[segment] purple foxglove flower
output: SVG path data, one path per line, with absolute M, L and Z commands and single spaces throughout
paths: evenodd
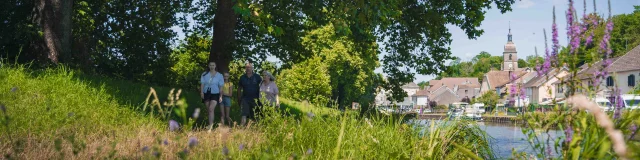
M 311 155 L 313 152 L 313 151 L 310 147 L 306 152 L 307 155 Z
M 142 152 L 145 152 L 149 150 L 149 147 L 148 146 L 144 146 L 142 149 Z
M 638 131 L 638 128 L 636 124 L 633 124 L 630 128 L 631 133 L 629 138 L 631 138 L 635 137 Z
M 557 56 L 559 52 L 559 46 L 560 48 L 558 37 L 558 30 L 556 22 L 555 10 L 555 6 L 553 9 L 553 14 L 552 33 L 552 49 L 550 59 L 550 63 L 547 65 L 551 66 L 551 65 L 556 63 Z
M 581 33 L 582 32 L 579 25 L 575 24 L 573 24 L 572 29 L 572 34 L 574 35 L 571 35 L 570 50 L 572 54 L 576 54 L 578 48 L 580 47 Z
M 624 108 L 624 100 L 622 99 L 621 92 L 619 88 L 615 88 L 613 92 L 613 96 L 615 96 L 615 108 L 614 112 L 613 119 L 619 119 L 621 116 L 622 109 Z
M 163 142 L 164 145 L 168 145 L 169 143 L 167 139 L 166 138 Z
M 569 0 L 569 4 L 568 9 L 566 12 L 567 24 L 567 36 L 569 36 L 573 35 L 572 32 L 572 27 L 574 22 L 573 17 L 573 1 L 571 0 Z
M 520 99 L 525 99 L 526 97 L 526 92 L 525 88 L 521 86 L 520 89 Z
M 173 132 L 173 131 L 177 131 L 179 128 L 180 127 L 177 121 L 173 120 L 170 120 L 169 123 L 169 130 Z
M 510 85 L 509 86 L 509 95 L 510 99 L 509 97 L 510 101 L 511 101 L 515 102 L 518 97 L 517 95 L 518 93 L 517 85 L 516 84 L 512 84 Z
M 245 145 L 244 144 L 240 144 L 239 146 L 239 150 L 242 151 L 245 147 Z
M 188 146 L 191 147 L 195 147 L 198 143 L 198 141 L 196 137 L 190 137 L 188 141 Z
M 594 31 L 593 30 L 587 38 L 586 38 L 585 42 L 585 46 L 588 46 L 592 44 L 594 35 Z
M 13 89 L 12 87 L 10 91 L 13 93 L 15 93 L 18 89 L 18 87 L 13 87 Z
M 154 157 L 159 157 L 160 155 L 161 154 L 157 151 L 153 151 L 152 154 Z
M 307 115 L 308 118 L 314 118 L 315 116 L 315 114 L 311 112 L 308 112 Z
M 565 142 L 568 143 L 572 141 L 572 139 L 573 131 L 571 125 L 568 125 L 564 132 L 565 132 L 565 137 L 566 135 L 565 139 L 566 137 Z
M 228 146 L 223 146 L 222 151 L 223 155 L 228 156 L 229 155 L 229 151 L 227 147 Z
M 536 69 L 538 76 L 546 75 L 545 74 L 549 72 L 551 62 L 549 61 L 551 60 L 550 57 L 549 49 L 547 43 L 547 38 L 546 31 L 544 28 L 543 31 L 545 42 L 545 55 L 544 60 L 541 65 L 540 63 L 537 67 L 536 65 Z

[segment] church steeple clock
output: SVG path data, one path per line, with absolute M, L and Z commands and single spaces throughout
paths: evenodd
M 518 61 L 516 47 L 512 40 L 512 37 L 510 25 L 509 26 L 508 41 L 506 45 L 504 47 L 503 57 L 503 61 L 502 70 L 505 71 L 516 71 L 518 68 Z

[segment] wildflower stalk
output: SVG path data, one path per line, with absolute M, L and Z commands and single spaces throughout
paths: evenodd
M 606 132 L 613 143 L 613 148 L 615 152 L 620 158 L 624 159 L 628 158 L 626 153 L 627 149 L 624 139 L 624 137 L 621 131 L 614 128 L 614 123 L 608 118 L 607 114 L 603 113 L 600 109 L 597 104 L 593 102 L 586 97 L 582 95 L 578 95 L 568 98 L 567 102 L 571 104 L 575 108 L 589 111 L 593 115 L 594 115 L 599 126 L 605 129 Z
M 347 115 L 346 117 L 347 112 L 343 113 L 343 114 L 339 135 L 336 147 L 334 150 L 334 154 L 333 159 L 336 160 L 339 158 L 340 147 L 341 147 L 342 142 L 344 134 L 344 130 L 345 130 Z

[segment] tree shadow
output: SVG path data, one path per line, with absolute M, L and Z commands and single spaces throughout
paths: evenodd
M 137 111 L 145 114 L 149 114 L 150 110 L 143 111 L 145 101 L 150 91 L 150 87 L 153 87 L 157 94 L 160 103 L 163 104 L 168 100 L 169 94 L 172 88 L 151 84 L 147 84 L 139 82 L 134 82 L 126 80 L 115 79 L 98 75 L 84 74 L 76 74 L 74 77 L 89 86 L 98 90 L 102 90 L 109 95 L 122 106 L 130 106 Z M 185 99 L 187 105 L 186 114 L 187 116 L 192 117 L 196 108 L 200 108 L 200 113 L 198 117 L 195 121 L 194 128 L 203 128 L 208 125 L 208 110 L 202 102 L 198 89 L 194 87 L 195 88 L 183 88 L 179 98 Z M 232 99 L 232 104 L 230 112 L 230 117 L 233 122 L 239 122 L 241 110 L 234 97 Z M 216 124 L 220 123 L 221 109 L 222 105 L 218 105 L 214 111 L 214 123 Z M 173 119 L 181 123 L 180 118 L 173 112 L 169 119 Z M 175 88 L 174 93 L 175 94 L 181 88 Z M 152 95 L 149 100 L 149 104 L 154 98 Z M 167 106 L 162 105 L 163 108 Z

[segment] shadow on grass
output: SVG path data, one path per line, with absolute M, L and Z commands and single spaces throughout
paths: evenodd
M 153 87 L 157 94 L 159 101 L 162 104 L 168 100 L 169 92 L 173 88 L 124 80 L 114 79 L 102 76 L 86 74 L 76 74 L 74 77 L 88 85 L 99 90 L 102 88 L 108 94 L 117 101 L 120 105 L 133 107 L 134 110 L 147 114 L 150 112 L 148 108 L 146 112 L 142 110 L 146 99 L 150 91 L 150 87 Z M 194 127 L 199 128 L 204 128 L 208 123 L 208 111 L 201 99 L 197 88 L 183 88 L 180 97 L 185 99 L 187 104 L 187 116 L 192 117 L 196 108 L 200 108 L 200 113 L 197 119 L 196 119 Z M 240 118 L 240 109 L 235 98 L 232 98 L 232 106 L 230 112 L 230 117 L 233 122 L 239 122 Z M 214 123 L 220 123 L 221 105 L 218 105 L 215 109 L 214 116 Z M 179 121 L 179 117 L 173 113 L 170 119 L 174 119 Z M 153 95 L 149 100 L 150 103 L 153 99 Z M 180 89 L 182 88 L 175 88 L 175 92 Z

